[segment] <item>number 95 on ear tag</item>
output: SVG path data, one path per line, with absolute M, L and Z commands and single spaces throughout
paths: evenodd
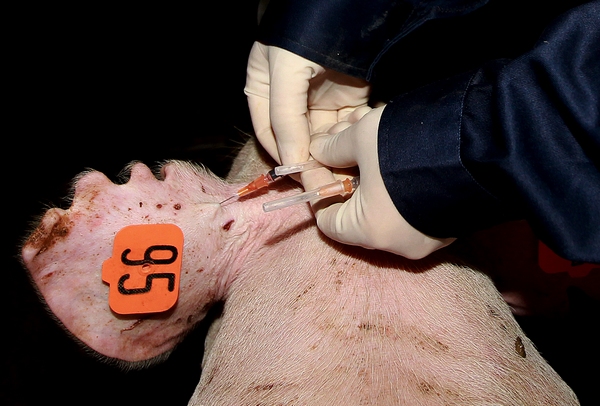
M 144 224 L 127 226 L 119 231 L 115 236 L 112 257 L 104 261 L 102 268 L 102 280 L 109 284 L 109 306 L 115 312 L 121 314 L 155 313 L 169 310 L 176 302 L 178 298 L 183 244 L 183 234 L 180 228 L 173 224 Z

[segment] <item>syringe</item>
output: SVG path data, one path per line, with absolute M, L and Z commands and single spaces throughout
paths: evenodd
M 310 160 L 310 161 L 288 165 L 284 165 L 278 166 L 266 173 L 261 175 L 251 182 L 236 192 L 236 194 L 228 198 L 220 203 L 220 205 L 236 197 L 242 197 L 268 186 L 276 180 L 283 176 L 324 166 L 321 163 L 315 160 Z
M 263 208 L 264 212 L 268 212 L 287 207 L 293 205 L 314 200 L 336 195 L 341 195 L 353 192 L 359 186 L 359 177 L 357 176 L 352 178 L 347 178 L 343 180 L 339 180 L 312 190 L 306 192 L 276 200 L 264 203 Z

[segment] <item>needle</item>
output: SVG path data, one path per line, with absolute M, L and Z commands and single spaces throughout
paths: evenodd
M 234 195 L 230 197 L 219 203 L 221 205 L 226 202 L 236 197 L 238 197 L 238 195 Z
M 221 205 L 226 202 L 237 197 L 242 197 L 254 192 L 267 186 L 283 176 L 324 166 L 317 161 L 313 160 L 306 162 L 289 165 L 283 165 L 276 167 L 265 174 L 262 174 L 244 187 L 238 190 L 235 195 L 232 196 L 219 203 Z
M 274 169 L 265 174 L 262 174 L 244 187 L 238 190 L 235 195 L 232 196 L 221 202 L 220 205 L 234 198 L 238 197 L 242 197 L 247 195 L 255 191 L 267 187 L 271 183 L 283 175 L 276 175 Z

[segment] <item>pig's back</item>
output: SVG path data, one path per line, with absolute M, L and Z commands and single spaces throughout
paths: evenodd
M 205 359 L 202 378 L 190 404 L 207 405 L 426 405 L 563 405 L 578 404 L 571 390 L 541 357 L 519 327 L 507 306 L 487 276 L 470 269 L 431 258 L 425 261 L 403 261 L 394 256 L 349 247 L 341 251 L 324 243 L 315 247 L 297 246 L 286 257 L 248 272 L 233 284 L 225 305 L 220 329 Z M 365 261 L 366 255 L 376 257 L 380 263 Z M 389 267 L 392 263 L 409 266 Z

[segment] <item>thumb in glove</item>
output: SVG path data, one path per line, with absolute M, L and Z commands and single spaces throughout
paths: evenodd
M 379 122 L 385 106 L 371 110 L 353 124 L 335 134 L 315 136 L 310 145 L 310 152 L 315 159 L 328 166 L 340 168 L 345 168 L 358 165 L 360 173 L 360 185 L 349 199 L 342 203 L 334 203 L 326 207 L 316 206 L 317 225 L 324 234 L 339 242 L 371 249 L 378 249 L 391 252 L 412 259 L 420 259 L 438 249 L 450 244 L 454 239 L 439 239 L 428 236 L 415 229 L 399 213 L 386 190 L 379 168 L 377 149 L 377 137 Z

